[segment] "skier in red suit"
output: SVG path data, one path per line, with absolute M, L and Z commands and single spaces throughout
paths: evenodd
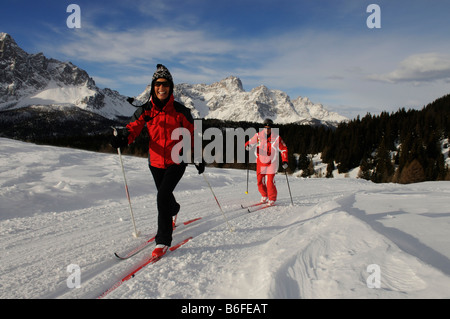
M 282 166 L 285 170 L 288 166 L 288 151 L 285 143 L 275 130 L 272 130 L 273 122 L 270 118 L 264 121 L 264 129 L 253 136 L 245 145 L 246 149 L 248 150 L 252 147 L 256 146 L 255 153 L 257 160 L 257 181 L 258 189 L 262 197 L 261 202 L 273 205 L 277 198 L 277 190 L 274 179 L 275 175 L 278 170 L 279 160 L 279 152 L 281 155 Z
M 172 151 L 180 141 L 172 139 L 172 133 L 179 128 L 186 128 L 189 132 L 193 140 L 194 121 L 188 108 L 174 100 L 173 92 L 174 86 L 172 75 L 164 65 L 158 64 L 152 79 L 150 100 L 136 110 L 130 122 L 126 127 L 126 131 L 123 135 L 115 137 L 110 144 L 115 148 L 124 147 L 134 142 L 145 127 L 148 131 L 149 139 L 149 165 L 157 190 L 158 226 L 157 234 L 155 238 L 156 247 L 151 255 L 159 257 L 165 254 L 172 242 L 173 222 L 172 218 L 178 214 L 180 207 L 173 194 L 174 190 L 184 174 L 187 164 L 180 160 L 181 154 Z M 203 161 L 195 164 L 199 174 L 204 173 L 205 165 Z M 133 99 L 129 98 L 130 104 Z

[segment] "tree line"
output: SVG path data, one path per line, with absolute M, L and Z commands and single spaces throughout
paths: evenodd
M 331 177 L 336 168 L 340 174 L 355 168 L 360 167 L 359 177 L 378 183 L 394 182 L 399 183 L 410 183 L 427 181 L 450 180 L 450 170 L 442 152 L 442 143 L 449 144 L 450 116 L 450 94 L 439 99 L 419 110 L 407 110 L 403 108 L 390 114 L 386 112 L 376 115 L 368 114 L 350 121 L 341 123 L 336 127 L 302 125 L 296 124 L 278 125 L 279 131 L 289 150 L 289 172 L 301 170 L 304 177 L 315 175 L 314 165 L 311 159 L 312 155 L 321 153 L 322 162 L 327 164 L 326 177 Z M 124 125 L 128 121 L 116 122 L 107 122 L 87 120 L 80 121 L 78 117 L 77 123 L 86 123 L 84 128 L 70 130 L 70 125 L 64 122 L 64 132 L 57 133 L 53 124 L 45 125 L 46 121 L 25 129 L 22 135 L 17 136 L 18 131 L 17 127 L 10 128 L 15 136 L 8 135 L 4 124 L 3 136 L 16 138 L 36 143 L 77 148 L 110 153 L 116 152 L 109 144 L 112 134 L 111 125 Z M 251 127 L 258 129 L 263 127 L 261 123 L 235 122 L 209 119 L 202 122 L 203 131 L 213 126 L 222 130 L 225 144 L 226 128 L 241 128 L 245 130 Z M 143 134 L 131 145 L 123 150 L 124 154 L 147 157 L 148 137 L 143 129 Z M 255 164 L 237 163 L 214 163 L 210 166 L 244 169 L 255 169 Z M 57 122 L 61 121 L 64 114 L 58 117 Z M 68 135 L 67 130 L 72 131 Z
M 359 177 L 378 183 L 394 182 L 399 183 L 410 183 L 427 181 L 450 180 L 450 171 L 442 152 L 442 144 L 449 144 L 450 118 L 450 94 L 439 99 L 419 110 L 401 108 L 396 112 L 391 113 L 383 112 L 377 116 L 369 113 L 363 117 L 339 124 L 337 128 L 294 124 L 278 125 L 279 131 L 289 150 L 289 171 L 302 170 L 304 176 L 310 176 L 315 174 L 314 166 L 311 159 L 311 155 L 321 153 L 322 162 L 327 164 L 326 177 L 332 177 L 333 170 L 337 169 L 339 173 L 345 173 L 354 168 L 360 168 Z M 258 129 L 262 128 L 262 123 L 236 122 L 217 120 L 203 120 L 202 126 L 204 131 L 212 126 L 222 130 L 225 144 L 225 129 L 241 128 L 245 130 L 251 127 Z M 142 136 L 140 141 L 126 152 L 147 156 L 147 140 Z M 213 163 L 212 166 L 245 169 L 255 169 L 255 164 L 237 163 Z M 236 155 L 238 150 L 233 150 Z
M 410 183 L 426 181 L 450 180 L 449 167 L 445 164 L 445 160 L 442 150 L 442 144 L 448 144 L 450 125 L 450 94 L 439 99 L 419 110 L 406 110 L 402 108 L 391 114 L 383 112 L 379 115 L 368 114 L 362 118 L 358 117 L 346 123 L 342 123 L 334 130 L 323 127 L 309 127 L 295 128 L 291 126 L 281 127 L 281 134 L 290 149 L 301 155 L 300 168 L 308 174 L 312 173 L 310 168 L 311 162 L 305 159 L 305 154 L 315 154 L 322 153 L 322 161 L 328 164 L 327 171 L 327 177 L 331 177 L 332 172 L 336 167 L 339 173 L 344 173 L 356 167 L 360 167 L 359 177 L 378 183 L 392 182 L 401 183 Z

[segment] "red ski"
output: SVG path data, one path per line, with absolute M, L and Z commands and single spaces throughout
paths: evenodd
M 151 243 L 155 241 L 155 236 L 153 236 L 141 244 L 124 255 L 121 255 L 117 253 L 113 254 L 118 258 L 122 260 L 130 258 L 136 255 L 144 249 Z M 182 223 L 180 226 L 175 225 L 173 229 L 180 227 L 188 225 L 193 223 L 201 219 L 201 217 L 193 219 L 192 219 Z
M 101 294 L 97 299 L 101 299 L 105 297 L 113 291 L 119 287 L 125 282 L 132 278 L 142 269 L 146 266 L 150 264 L 154 264 L 155 263 L 166 256 L 169 252 L 173 252 L 174 251 L 186 243 L 194 237 L 189 237 L 177 244 L 177 245 L 170 247 L 168 252 L 164 255 L 160 257 L 151 257 L 140 264 L 133 269 L 126 275 L 121 279 L 116 282 L 113 286 Z
M 259 206 L 266 204 L 268 203 L 266 202 L 259 202 L 254 204 L 248 205 L 246 206 L 241 204 L 241 208 L 244 209 L 246 209 Z
M 274 203 L 270 204 L 266 203 L 263 203 L 263 205 L 253 206 L 249 208 L 247 208 L 248 213 L 257 212 L 255 211 L 263 210 L 263 209 L 275 206 L 277 205 Z

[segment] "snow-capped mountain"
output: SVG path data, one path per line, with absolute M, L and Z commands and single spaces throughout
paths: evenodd
M 43 53 L 30 54 L 21 49 L 10 35 L 5 33 L 0 33 L 0 111 L 18 110 L 24 108 L 33 109 L 33 113 L 53 111 L 63 112 L 70 107 L 72 112 L 79 110 L 86 111 L 110 120 L 116 120 L 124 117 L 129 118 L 136 109 L 126 101 L 126 97 L 113 90 L 98 88 L 87 72 L 69 62 L 63 62 L 50 58 L 45 57 Z M 347 119 L 339 114 L 327 111 L 322 105 L 313 103 L 306 97 L 300 97 L 292 101 L 286 93 L 279 90 L 272 90 L 263 85 L 246 92 L 239 78 L 231 76 L 212 84 L 176 84 L 174 91 L 175 99 L 184 104 L 191 109 L 194 118 L 216 119 L 234 121 L 261 122 L 266 118 L 270 118 L 280 124 L 292 123 L 315 124 L 321 123 L 334 125 Z M 150 91 L 150 85 L 136 98 L 143 102 L 147 101 Z
M 115 119 L 121 116 L 131 116 L 135 109 L 127 103 L 126 98 L 115 91 L 108 89 L 101 89 L 96 86 L 94 80 L 83 70 L 69 62 L 63 62 L 53 59 L 46 58 L 43 53 L 29 54 L 20 48 L 11 36 L 5 33 L 0 33 L 0 111 L 9 110 L 32 106 L 63 106 L 76 107 L 102 116 L 108 119 Z
M 318 122 L 330 124 L 336 124 L 348 119 L 336 113 L 327 111 L 322 104 L 316 104 L 312 102 L 306 97 L 299 97 L 293 101 L 286 93 L 279 90 L 272 90 L 263 85 L 255 88 L 248 92 L 244 90 L 241 80 L 237 77 L 231 76 L 210 85 L 204 84 L 181 84 L 175 85 L 174 92 L 175 99 L 179 101 L 191 109 L 193 116 L 197 118 L 216 119 L 234 121 L 260 122 L 269 117 L 279 124 L 296 123 L 312 124 Z M 144 92 L 137 97 L 140 101 L 146 101 L 150 93 L 149 85 Z

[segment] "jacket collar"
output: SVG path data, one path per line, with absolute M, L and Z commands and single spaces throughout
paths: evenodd
M 153 96 L 151 100 L 152 104 L 152 108 L 157 111 L 166 111 L 170 108 L 174 108 L 173 107 L 174 98 L 173 93 L 169 98 L 166 104 L 161 108 L 154 102 L 153 98 Z

